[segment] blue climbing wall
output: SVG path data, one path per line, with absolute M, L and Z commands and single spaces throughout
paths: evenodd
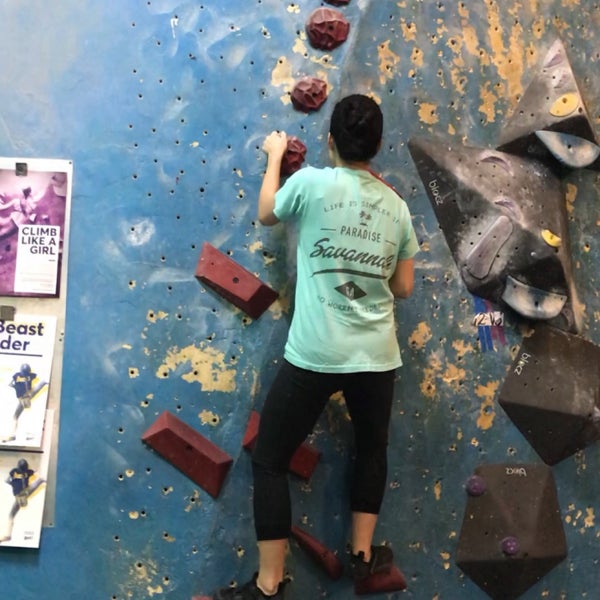
M 600 6 L 584 0 L 478 0 L 474 2 L 353 0 L 341 9 L 352 24 L 348 42 L 328 54 L 309 47 L 303 22 L 321 3 L 315 0 L 165 0 L 18 2 L 1 0 L 0 145 L 1 155 L 72 159 L 74 168 L 67 309 L 54 525 L 44 530 L 39 552 L 0 549 L 0 595 L 17 600 L 187 598 L 252 575 L 257 560 L 252 527 L 250 461 L 240 444 L 251 409 L 259 409 L 280 359 L 289 319 L 294 269 L 292 233 L 279 226 L 270 230 L 257 224 L 255 206 L 265 160 L 260 148 L 264 136 L 277 127 L 301 138 L 308 147 L 307 163 L 323 164 L 328 115 L 335 98 L 354 91 L 373 93 L 387 117 L 384 145 L 375 167 L 406 196 L 421 245 L 413 298 L 398 303 L 399 335 L 405 364 L 398 380 L 391 434 L 389 489 L 375 541 L 389 541 L 408 580 L 408 592 L 387 597 L 444 600 L 486 597 L 453 563 L 465 504 L 464 483 L 478 463 L 539 461 L 498 405 L 495 397 L 525 331 L 518 322 L 508 322 L 493 351 L 482 352 L 473 323 L 474 303 L 460 279 L 407 150 L 409 137 L 434 133 L 458 142 L 492 147 L 550 44 L 560 34 L 596 126 L 600 116 L 597 32 L 600 22 Z M 595 445 L 554 467 L 570 556 L 523 597 L 548 599 L 591 597 L 596 589 L 600 455 Z M 323 454 L 310 484 L 293 479 L 295 521 L 344 556 L 349 524 L 346 506 L 351 430 L 340 398 L 333 398 L 310 440 Z M 219 499 L 214 499 L 141 442 L 141 434 L 167 409 L 229 453 L 235 459 Z M 597 295 L 599 203 L 597 175 L 580 171 L 565 181 L 577 288 L 585 308 L 584 336 L 600 343 L 600 300 Z M 211 243 L 280 292 L 280 300 L 255 322 L 197 282 L 193 273 L 204 241 Z M 290 600 L 353 597 L 348 581 L 330 582 L 293 543 L 287 564 L 295 580 L 290 589 Z M 304 74 L 327 80 L 331 97 L 319 112 L 307 115 L 294 111 L 288 98 L 294 80 Z

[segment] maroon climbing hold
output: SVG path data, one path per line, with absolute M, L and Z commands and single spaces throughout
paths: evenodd
M 296 451 L 292 457 L 289 466 L 290 472 L 306 480 L 310 479 L 320 458 L 320 452 L 304 442 Z M 243 439 L 242 445 L 246 450 L 251 451 L 254 447 L 259 428 L 260 416 L 257 411 L 252 411 L 249 419 Z
M 167 411 L 164 411 L 146 431 L 142 436 L 142 440 L 154 450 L 214 497 L 218 496 L 223 483 L 232 463 L 232 458 L 226 453 L 191 427 Z
M 328 575 L 331 579 L 336 580 L 342 576 L 344 571 L 343 565 L 337 555 L 314 537 L 303 530 L 296 526 L 292 526 L 291 531 L 292 535 L 299 545 Z
M 334 9 L 326 8 L 316 8 L 310 15 L 306 22 L 305 28 L 311 45 L 315 48 L 323 50 L 331 50 L 341 45 L 347 38 L 350 27 L 350 25 L 341 12 Z
M 385 593 L 405 590 L 407 586 L 405 576 L 395 564 L 388 573 L 377 573 L 355 582 L 354 589 L 356 595 Z
M 210 244 L 205 242 L 196 268 L 195 275 L 197 279 L 215 291 L 220 295 L 242 310 L 253 319 L 257 319 L 278 297 L 278 293 L 262 282 L 254 275 Z
M 281 168 L 281 175 L 287 176 L 292 174 L 300 169 L 305 157 L 307 149 L 304 143 L 298 138 L 294 136 L 288 136 L 287 141 L 287 149 L 283 157 Z
M 297 81 L 291 93 L 291 100 L 295 109 L 307 113 L 318 110 L 327 99 L 327 85 L 325 81 L 314 77 L 306 76 Z

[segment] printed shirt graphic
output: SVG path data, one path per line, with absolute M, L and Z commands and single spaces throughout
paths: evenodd
M 285 358 L 294 365 L 314 371 L 333 372 L 382 371 L 394 369 L 402 364 L 394 324 L 394 299 L 388 283 L 398 260 L 411 258 L 419 250 L 407 205 L 395 192 L 367 171 L 347 168 L 323 168 L 305 167 L 291 176 L 277 193 L 274 212 L 280 221 L 296 221 L 298 231 L 296 302 L 285 351 Z

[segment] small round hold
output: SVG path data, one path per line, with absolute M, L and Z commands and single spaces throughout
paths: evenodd
M 466 486 L 466 490 L 469 496 L 476 497 L 481 496 L 485 492 L 486 488 L 485 480 L 481 476 L 477 475 L 473 475 L 468 479 Z
M 323 50 L 331 50 L 341 45 L 347 39 L 350 25 L 341 12 L 330 8 L 316 8 L 310 15 L 306 22 L 305 29 L 311 45 L 315 48 Z
M 508 556 L 514 556 L 519 553 L 520 549 L 519 539 L 513 536 L 509 536 L 504 538 L 501 542 L 501 548 L 503 553 Z
M 314 77 L 307 76 L 300 79 L 295 85 L 291 93 L 291 100 L 295 109 L 307 113 L 318 110 L 327 99 L 327 85 L 325 81 Z
M 304 143 L 298 138 L 294 136 L 288 136 L 287 141 L 287 148 L 284 154 L 281 166 L 281 175 L 287 176 L 292 174 L 300 169 L 304 161 L 307 149 Z

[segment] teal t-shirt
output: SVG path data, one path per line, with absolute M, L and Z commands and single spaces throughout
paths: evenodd
M 294 221 L 297 226 L 297 280 L 294 312 L 285 348 L 285 358 L 296 366 L 314 371 L 337 373 L 390 370 L 402 365 L 394 320 L 394 299 L 388 283 L 399 259 L 410 259 L 419 249 L 407 204 L 396 192 L 367 171 L 342 167 L 321 169 L 306 167 L 293 174 L 276 194 L 274 213 L 280 221 Z

